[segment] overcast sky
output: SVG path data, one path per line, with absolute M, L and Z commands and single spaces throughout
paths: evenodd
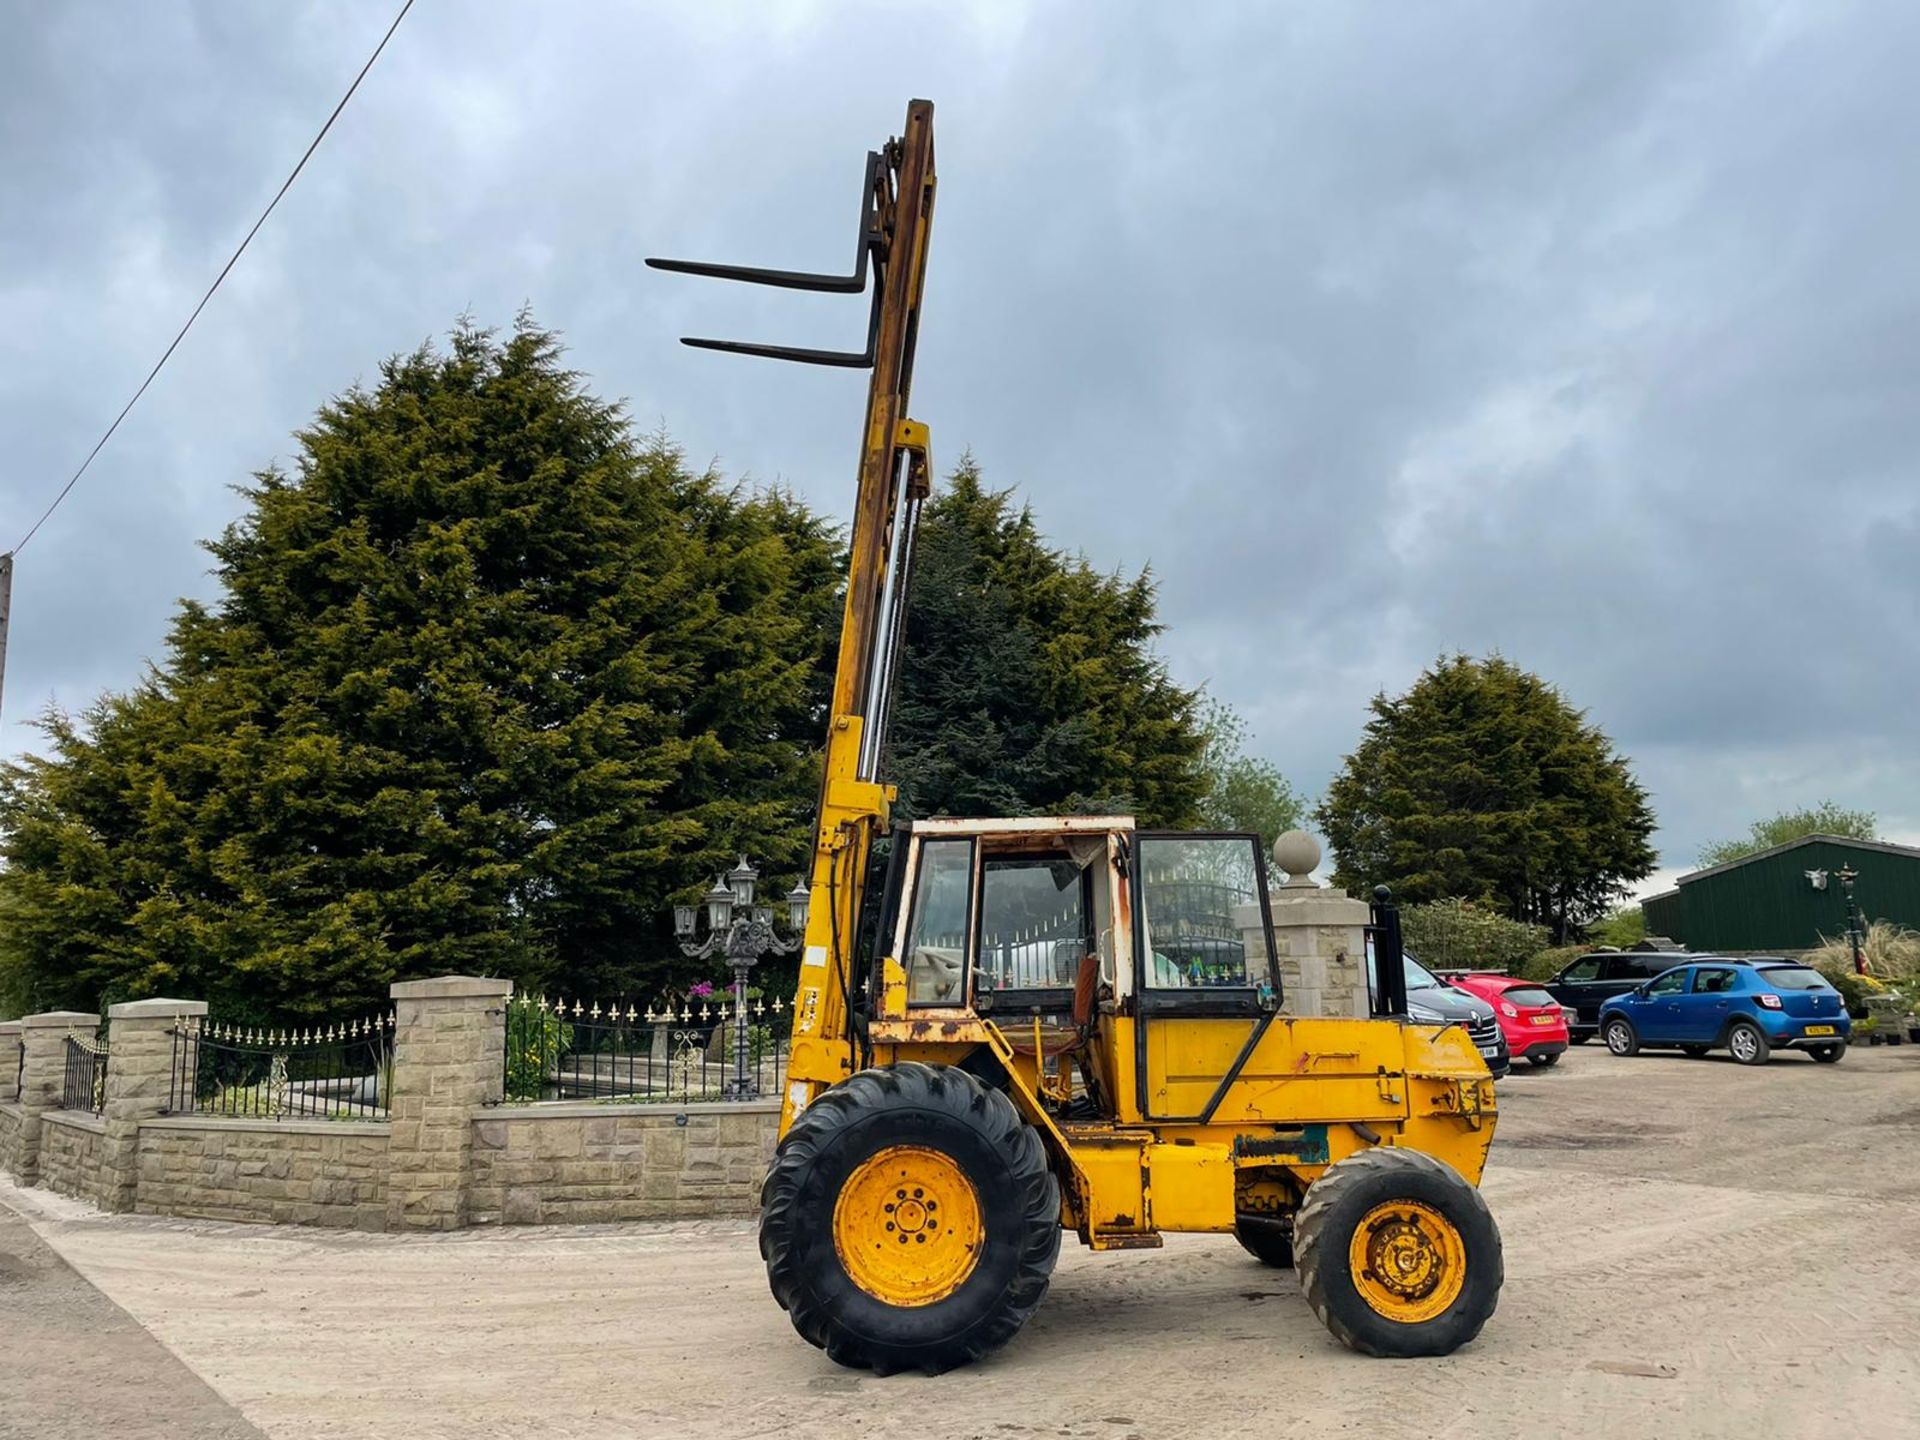
M 1048 534 L 1110 568 L 1155 568 L 1171 669 L 1237 706 L 1263 754 L 1316 794 L 1356 742 L 1369 696 L 1404 689 L 1441 651 L 1499 652 L 1547 677 L 1618 742 L 1653 795 L 1667 871 L 1764 814 L 1828 797 L 1879 813 L 1887 837 L 1920 843 L 1920 207 L 1911 172 L 1920 144 L 1920 6 L 1839 3 L 1377 4 L 481 4 L 420 0 L 356 99 L 168 368 L 65 506 L 19 558 L 0 752 L 33 747 L 32 715 L 129 684 L 159 648 L 177 597 L 213 594 L 201 541 L 238 513 L 232 486 L 279 459 L 318 403 L 466 314 L 503 325 L 527 302 L 598 388 L 733 475 L 785 483 L 838 516 L 849 510 L 865 376 L 696 354 L 673 343 L 682 332 L 856 347 L 865 321 L 859 302 L 706 284 L 643 269 L 649 253 L 833 270 L 848 263 L 863 152 L 897 130 L 912 95 L 936 102 L 941 195 L 913 401 L 943 463 L 970 447 L 992 483 L 1019 488 Z M 26 530 L 153 362 L 383 31 L 398 3 L 0 3 L 0 437 L 0 547 Z

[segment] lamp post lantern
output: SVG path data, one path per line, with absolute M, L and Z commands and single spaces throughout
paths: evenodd
M 787 954 L 797 949 L 804 934 L 810 896 L 802 881 L 787 896 L 792 935 L 784 938 L 776 931 L 772 906 L 753 903 L 758 873 L 743 854 L 734 869 L 716 880 L 702 898 L 702 907 L 682 903 L 674 906 L 675 933 L 681 949 L 688 957 L 703 959 L 723 955 L 733 970 L 734 1069 L 722 1092 L 729 1100 L 755 1099 L 759 1093 L 758 1077 L 750 1063 L 751 1031 L 746 1007 L 747 973 L 766 954 Z M 708 933 L 704 940 L 695 940 L 699 908 L 705 909 Z

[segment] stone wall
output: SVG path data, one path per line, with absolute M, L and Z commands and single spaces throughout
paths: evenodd
M 0 1062 L 11 1056 L 23 1081 L 17 1100 L 0 1093 L 0 1163 L 20 1184 L 42 1183 L 111 1211 L 374 1230 L 442 1229 L 471 1224 L 581 1222 L 753 1215 L 775 1142 L 779 1102 L 640 1105 L 631 1103 L 503 1105 L 506 982 L 463 976 L 395 984 L 396 1020 L 387 1121 L 225 1117 L 167 1113 L 174 1100 L 175 1028 L 205 1019 L 201 1002 L 157 999 L 114 1005 L 109 1016 L 110 1061 L 102 1116 L 59 1110 L 67 1033 L 92 1034 L 96 1016 L 62 1012 L 28 1017 L 0 1031 Z
M 388 1124 L 359 1121 L 225 1120 L 173 1117 L 144 1122 L 141 1127 L 134 1210 L 146 1214 L 380 1230 L 386 1227 Z
M 21 1175 L 23 1168 L 22 1162 L 23 1134 L 25 1126 L 25 1117 L 21 1107 L 14 1103 L 0 1103 L 0 1170 L 15 1176 Z
M 100 1203 L 102 1161 L 105 1142 L 105 1123 L 99 1117 L 86 1113 L 60 1110 L 47 1112 L 42 1118 L 39 1164 L 39 1183 L 50 1190 L 94 1203 Z
M 778 1101 L 670 1106 L 553 1104 L 482 1111 L 473 1120 L 470 1220 L 474 1223 L 562 1223 L 757 1215 L 760 1187 L 772 1157 L 779 1118 Z

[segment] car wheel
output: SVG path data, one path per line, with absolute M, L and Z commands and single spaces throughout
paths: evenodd
M 1584 1045 L 1592 1038 L 1593 1032 L 1582 1030 L 1570 1030 L 1570 1043 L 1577 1045 Z
M 1771 1047 L 1763 1032 L 1754 1024 L 1737 1021 L 1729 1032 L 1727 1041 L 1728 1049 L 1736 1061 L 1744 1065 L 1758 1065 L 1766 1063 L 1770 1059 Z
M 1560 1058 L 1560 1052 L 1530 1055 L 1526 1057 L 1531 1065 L 1536 1068 L 1547 1068 L 1557 1064 Z
M 1608 1048 L 1615 1055 L 1629 1057 L 1637 1054 L 1640 1047 L 1637 1034 L 1630 1022 L 1620 1017 L 1615 1017 L 1607 1022 L 1604 1033 Z
M 1475 1338 L 1495 1309 L 1505 1272 L 1498 1229 L 1479 1191 L 1448 1164 L 1422 1152 L 1394 1147 L 1362 1151 L 1333 1164 L 1311 1185 L 1294 1221 L 1297 1267 L 1302 1290 L 1312 1310 L 1338 1340 L 1362 1353 L 1391 1358 L 1446 1355 Z
M 1711 1047 L 1707 1045 L 1695 1044 L 1684 1044 L 1679 1047 L 1685 1055 L 1694 1058 L 1700 1058 L 1707 1055 Z
M 1809 1052 L 1818 1063 L 1831 1064 L 1838 1062 L 1845 1054 L 1848 1048 L 1845 1041 L 1811 1047 Z

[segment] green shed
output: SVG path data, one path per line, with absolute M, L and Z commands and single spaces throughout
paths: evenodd
M 1794 952 L 1815 948 L 1826 938 L 1841 938 L 1847 930 L 1847 899 L 1837 874 L 1845 867 L 1855 872 L 1854 895 L 1862 925 L 1881 920 L 1920 930 L 1920 848 L 1813 833 L 1788 843 L 1680 877 L 1674 889 L 1641 902 L 1649 933 L 1670 936 L 1696 953 L 1741 953 Z

